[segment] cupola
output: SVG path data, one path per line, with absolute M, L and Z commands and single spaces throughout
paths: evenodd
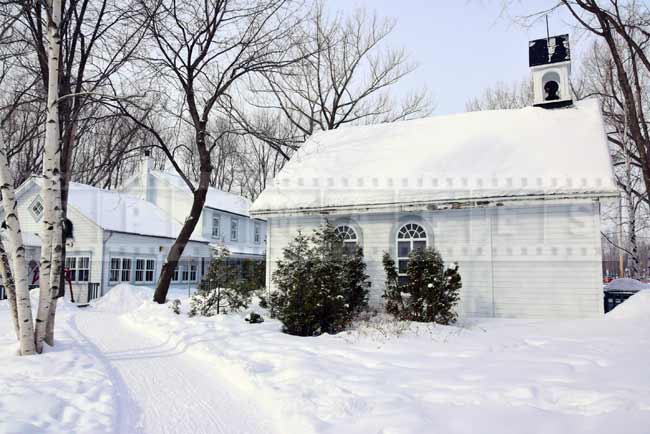
M 571 67 L 569 41 L 569 35 L 566 34 L 530 41 L 529 46 L 529 63 L 532 73 L 534 96 L 534 107 L 555 108 L 567 106 L 572 104 L 570 85 L 570 75 Z

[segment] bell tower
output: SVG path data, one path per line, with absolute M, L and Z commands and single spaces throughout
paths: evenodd
M 566 34 L 530 41 L 529 46 L 529 63 L 532 73 L 534 96 L 534 107 L 555 108 L 568 106 L 572 104 L 569 82 L 571 67 L 569 40 L 570 35 Z

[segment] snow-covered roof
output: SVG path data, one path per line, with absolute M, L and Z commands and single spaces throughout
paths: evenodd
M 213 187 L 210 187 L 207 194 L 205 206 L 211 208 L 245 216 L 249 216 L 249 212 L 251 205 L 251 201 L 239 195 L 223 191 Z M 165 182 L 169 185 L 182 191 L 189 193 L 189 188 L 185 183 L 182 178 L 175 173 L 167 171 L 150 171 L 153 176 Z
M 315 210 L 327 208 L 436 202 L 555 195 L 613 195 L 616 190 L 600 108 L 596 100 L 586 100 L 568 108 L 551 110 L 533 107 L 511 110 L 486 111 L 434 117 L 370 126 L 351 127 L 318 133 L 308 140 L 286 165 L 274 181 L 255 202 L 251 210 L 254 215 L 286 211 Z
M 638 280 L 630 278 L 618 278 L 605 285 L 604 289 L 607 290 L 632 291 L 650 290 L 650 284 L 644 283 Z
M 116 191 L 106 190 L 75 182 L 70 182 L 68 203 L 87 218 L 104 230 L 109 231 L 168 238 L 176 238 L 181 230 L 181 225 L 169 216 L 166 212 L 149 202 L 132 195 Z M 204 242 L 209 241 L 199 237 L 192 237 L 192 240 Z M 42 178 L 33 177 L 38 185 L 42 185 Z

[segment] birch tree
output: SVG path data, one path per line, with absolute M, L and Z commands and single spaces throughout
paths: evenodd
M 0 146 L 0 192 L 2 196 L 2 202 L 5 214 L 5 231 L 9 246 L 9 253 L 13 266 L 17 317 L 18 323 L 20 351 L 21 355 L 30 355 L 35 353 L 34 327 L 31 306 L 25 250 L 22 238 L 20 223 L 18 218 L 13 179 L 7 162 L 5 149 Z

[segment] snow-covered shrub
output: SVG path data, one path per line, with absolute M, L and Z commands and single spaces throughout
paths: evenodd
M 228 261 L 230 253 L 226 248 L 215 249 L 215 254 L 208 270 L 199 284 L 197 292 L 190 299 L 189 316 L 210 316 L 245 309 L 250 303 L 254 291 L 258 289 L 256 279 L 249 279 L 241 273 L 239 268 Z
M 424 322 L 433 322 L 441 324 L 449 324 L 454 322 L 457 317 L 455 307 L 459 300 L 459 291 L 462 285 L 457 263 L 452 268 L 445 268 L 443 260 L 438 251 L 432 248 L 414 250 L 410 253 L 406 273 L 406 282 L 400 282 L 394 260 L 385 252 L 383 259 L 383 263 L 386 274 L 386 283 L 384 295 L 386 311 L 399 319 Z
M 300 232 L 284 250 L 282 259 L 278 261 L 277 268 L 273 276 L 277 289 L 271 296 L 269 301 L 271 314 L 282 322 L 286 333 L 303 336 L 318 335 L 324 333 L 336 333 L 346 328 L 357 313 L 367 306 L 368 290 L 366 268 L 361 248 L 357 248 L 352 254 L 347 252 L 331 224 L 325 224 L 314 231 L 310 237 Z
M 174 299 L 176 300 L 171 301 L 169 305 L 170 310 L 172 310 L 172 312 L 178 315 L 180 312 L 181 301 L 178 299 Z

